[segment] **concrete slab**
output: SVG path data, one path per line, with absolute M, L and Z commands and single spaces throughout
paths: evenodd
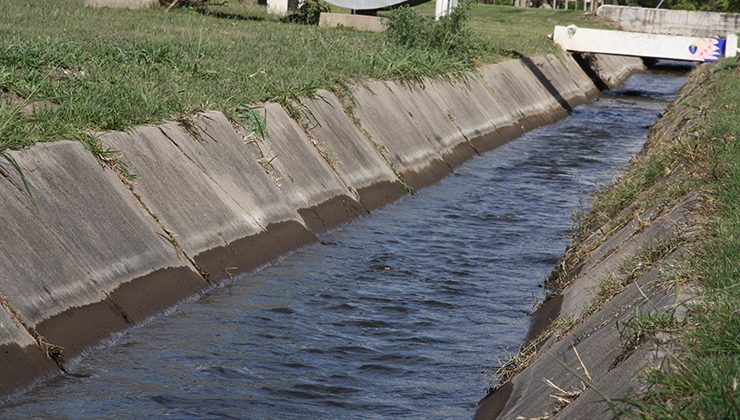
M 527 130 L 532 128 L 551 123 L 566 116 L 567 112 L 564 106 L 564 101 L 545 76 L 538 72 L 537 68 L 527 59 L 512 60 L 483 67 L 481 73 L 486 83 L 494 94 L 510 99 L 506 104 L 508 108 L 516 109 L 523 117 L 520 123 Z
M 503 101 L 494 97 L 481 78 L 475 75 L 469 75 L 466 79 L 452 82 L 442 81 L 427 81 L 431 95 L 440 105 L 476 151 L 481 152 L 493 149 L 507 141 L 519 136 L 523 131 L 519 129 L 516 118 L 512 117 L 510 112 L 506 110 Z M 506 131 L 508 127 L 516 127 L 512 130 Z
M 196 258 L 197 261 L 205 261 L 213 280 L 237 271 L 245 271 L 256 267 L 292 249 L 314 241 L 315 237 L 305 226 L 302 218 L 259 163 L 253 156 L 242 137 L 222 113 L 214 111 L 197 114 L 193 121 L 197 142 L 190 136 L 184 136 L 180 129 L 172 125 L 159 127 L 188 159 L 196 165 L 204 175 L 218 187 L 217 193 L 224 192 L 230 200 L 238 204 L 236 212 L 240 214 L 245 212 L 259 225 L 259 230 L 250 230 L 256 227 L 248 223 L 245 229 L 234 231 L 232 236 L 228 236 L 219 231 L 211 232 L 226 240 L 228 244 L 210 249 Z
M 34 328 L 51 343 L 65 347 L 65 355 L 76 355 L 85 347 L 108 335 L 112 331 L 123 329 L 132 322 L 138 322 L 207 285 L 164 238 L 159 228 L 112 171 L 104 169 L 80 143 L 62 141 L 36 145 L 29 149 L 12 153 L 23 170 L 31 186 L 35 203 L 31 202 L 21 186 L 21 182 L 12 170 L 0 183 L 0 190 L 4 197 L 1 213 L 6 225 L 2 245 L 7 250 L 0 253 L 0 293 L 28 326 Z
M 611 370 L 592 384 L 574 400 L 553 417 L 557 419 L 574 419 L 591 420 L 595 418 L 617 418 L 620 410 L 628 407 L 622 401 L 633 399 L 637 396 L 641 388 L 640 375 L 646 368 L 658 365 L 662 360 L 662 355 L 651 341 L 642 345 L 621 364 L 618 369 Z M 604 395 L 617 404 L 614 412 L 604 400 Z
M 352 91 L 355 101 L 354 112 L 359 121 L 362 128 L 370 136 L 370 140 L 374 142 L 385 151 L 385 157 L 394 166 L 394 171 L 402 177 L 404 181 L 414 188 L 418 188 L 429 185 L 445 176 L 451 172 L 450 166 L 446 164 L 438 150 L 438 146 L 427 139 L 404 109 L 399 101 L 382 81 L 371 81 L 359 86 L 352 87 Z
M 280 179 L 281 189 L 287 197 L 288 201 L 299 213 L 313 232 L 321 232 L 346 222 L 360 215 L 367 214 L 367 210 L 353 197 L 353 192 L 345 185 L 331 166 L 319 153 L 298 124 L 293 120 L 279 104 L 265 103 L 268 137 L 260 144 L 266 156 L 271 156 L 272 164 L 275 168 Z
M 333 28 L 340 27 L 345 27 L 367 32 L 384 32 L 386 29 L 386 24 L 385 19 L 375 16 L 355 15 L 344 13 L 329 13 L 323 12 L 320 14 L 319 25 L 321 27 Z
M 318 147 L 325 151 L 332 163 L 333 168 L 342 180 L 351 190 L 356 191 L 362 204 L 369 210 L 377 208 L 396 200 L 407 193 L 394 173 L 383 158 L 370 142 L 364 138 L 352 121 L 343 111 L 341 103 L 331 92 L 319 90 L 314 98 L 304 98 L 301 102 L 308 110 L 312 121 L 305 121 L 310 135 L 319 141 Z
M 86 0 L 85 5 L 89 7 L 100 8 L 129 9 L 139 9 L 151 7 L 159 4 L 159 0 Z
M 18 388 L 29 385 L 33 379 L 56 370 L 56 364 L 46 357 L 30 334 L 0 305 L 0 370 L 4 374 L 0 384 L 0 398 Z
M 611 242 L 605 242 L 601 246 L 614 248 L 605 258 L 595 261 L 586 261 L 578 277 L 562 292 L 563 298 L 560 313 L 560 318 L 577 317 L 590 306 L 602 282 L 611 277 L 618 279 L 624 277 L 620 267 L 642 250 L 660 241 L 677 238 L 684 233 L 684 227 L 692 221 L 691 209 L 697 204 L 698 197 L 693 195 L 674 208 L 671 212 L 660 218 L 641 231 L 631 236 L 617 247 L 613 247 Z M 602 253 L 598 249 L 594 252 L 598 255 L 606 255 Z
M 423 84 L 396 82 L 385 82 L 386 87 L 397 99 L 401 107 L 415 124 L 418 129 L 436 148 L 446 162 L 453 168 L 465 162 L 477 153 L 468 141 L 459 127 L 453 122 L 450 110 L 442 100 L 440 95 L 435 95 L 432 91 L 440 93 L 438 88 L 432 85 L 432 81 L 427 81 Z M 486 122 L 490 129 L 490 122 Z
M 141 126 L 128 133 L 109 133 L 100 137 L 104 145 L 119 151 L 122 159 L 129 164 L 138 177 L 133 186 L 133 190 L 147 208 L 167 231 L 172 233 L 184 251 L 213 282 L 237 272 L 251 269 L 278 255 L 286 244 L 281 243 L 266 247 L 258 240 L 267 236 L 266 227 L 260 221 L 278 223 L 291 220 L 290 213 L 280 208 L 281 196 L 270 197 L 269 181 L 260 178 L 265 174 L 256 171 L 249 163 L 249 153 L 239 153 L 236 134 L 216 140 L 206 134 L 199 140 L 195 139 L 181 126 L 175 123 L 167 123 L 160 126 Z M 211 115 L 212 119 L 200 117 L 200 126 L 215 135 L 226 135 L 216 115 Z M 292 225 L 299 234 L 303 231 L 299 244 L 310 240 L 301 224 L 294 220 Z M 260 208 L 255 201 L 258 197 L 267 202 L 273 201 L 273 205 Z M 245 180 L 249 173 L 255 173 L 255 182 Z M 238 170 L 245 173 L 229 174 L 230 170 Z M 277 215 L 276 221 L 268 219 L 270 215 Z M 232 154 L 218 156 L 222 152 Z M 245 162 L 237 161 L 244 156 Z
M 593 379 L 593 383 L 603 383 L 608 375 L 612 375 L 611 380 L 615 388 L 620 384 L 633 384 L 633 362 L 625 363 L 633 350 L 624 346 L 626 340 L 624 326 L 635 314 L 656 311 L 666 312 L 674 307 L 674 292 L 670 287 L 664 288 L 657 285 L 662 267 L 656 267 L 636 281 L 640 288 L 632 284 L 559 340 L 551 340 L 548 347 L 541 348 L 537 359 L 511 381 L 506 392 L 495 392 L 487 397 L 482 403 L 481 413 L 485 411 L 489 416 L 496 415 L 500 418 L 530 418 L 551 415 L 568 406 L 557 402 L 552 396 L 560 392 L 547 384 L 546 379 L 565 391 L 580 395 L 587 392 L 588 375 Z M 588 412 L 591 416 L 604 409 L 604 404 Z M 648 297 L 649 301 L 644 298 L 643 293 Z
M 587 59 L 595 73 L 608 88 L 613 89 L 618 87 L 632 75 L 645 69 L 644 64 L 640 58 L 634 57 L 628 57 L 599 54 L 588 54 L 589 59 Z
M 189 137 L 169 135 L 171 126 L 163 127 L 170 138 L 185 155 L 203 172 L 243 208 L 247 209 L 249 215 L 265 230 L 271 224 L 289 221 L 302 224 L 302 219 L 260 164 L 253 156 L 244 143 L 251 140 L 242 137 L 234 128 L 229 120 L 220 112 L 208 111 L 197 115 L 193 121 L 198 133 L 198 141 L 194 141 Z
M 531 57 L 531 61 L 565 101 L 571 108 L 588 102 L 600 93 L 598 88 L 573 58 L 570 54 L 565 54 L 558 56 L 548 54 Z

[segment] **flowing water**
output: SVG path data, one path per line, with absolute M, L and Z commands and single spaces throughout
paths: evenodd
M 576 108 L 570 117 L 556 124 L 537 129 L 504 146 L 471 160 L 438 184 L 321 237 L 320 242 L 301 249 L 257 271 L 240 275 L 232 282 L 124 334 L 76 363 L 73 376 L 59 377 L 8 402 L 0 411 L 0 417 L 25 418 L 34 416 L 56 418 L 112 417 L 129 418 L 170 416 L 176 418 L 327 418 L 470 417 L 494 378 L 490 373 L 502 357 L 517 350 L 527 332 L 529 312 L 545 292 L 540 286 L 567 245 L 572 213 L 587 207 L 589 195 L 612 178 L 644 144 L 647 130 L 684 82 L 683 75 L 653 72 L 632 77 L 622 89 L 608 93 L 592 104 Z

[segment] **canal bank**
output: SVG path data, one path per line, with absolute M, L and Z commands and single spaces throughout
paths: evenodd
M 598 101 L 576 107 L 567 119 L 527 132 L 514 141 L 471 159 L 440 182 L 319 237 L 319 241 L 296 250 L 260 269 L 238 275 L 196 300 L 177 305 L 176 309 L 114 337 L 115 341 L 67 363 L 73 375 L 61 376 L 6 404 L 2 413 L 9 417 L 47 416 L 146 417 L 154 414 L 178 417 L 232 416 L 242 418 L 278 417 L 305 418 L 472 417 L 476 404 L 493 380 L 489 369 L 523 342 L 534 301 L 543 297 L 543 289 L 538 287 L 567 246 L 572 213 L 585 206 L 591 192 L 610 183 L 614 176 L 643 145 L 648 127 L 670 102 L 685 79 L 682 75 L 648 72 L 631 77 L 622 88 L 601 95 Z
M 735 379 L 737 375 L 737 320 L 724 311 L 737 312 L 737 239 L 724 230 L 737 231 L 737 132 L 732 89 L 737 85 L 737 59 L 721 63 L 701 66 L 694 71 L 679 97 L 652 128 L 645 147 L 611 187 L 597 194 L 592 211 L 577 220 L 572 244 L 545 283 L 548 296 L 533 314 L 528 340 L 518 355 L 497 369 L 498 383 L 480 404 L 475 418 L 583 418 L 632 416 L 658 418 L 674 416 L 732 418 L 737 416 Z
M 65 362 L 112 333 L 138 323 L 198 291 L 257 266 L 285 252 L 315 240 L 315 235 L 403 196 L 409 189 L 422 187 L 440 179 L 468 157 L 501 144 L 533 127 L 564 117 L 572 107 L 598 94 L 596 86 L 570 57 L 541 56 L 486 66 L 464 80 L 450 83 L 427 80 L 422 84 L 367 81 L 338 96 L 321 91 L 321 101 L 307 99 L 291 110 L 272 103 L 263 105 L 267 134 L 246 128 L 216 112 L 205 112 L 179 123 L 137 127 L 129 133 L 101 133 L 102 146 L 117 150 L 136 178 L 112 166 L 102 166 L 80 143 L 63 141 L 39 145 L 9 154 L 19 165 L 25 176 L 9 169 L 2 183 L 7 231 L 3 245 L 0 295 L 2 330 L 0 360 L 5 375 L 0 387 L 4 394 L 49 374 L 65 370 Z M 638 59 L 599 57 L 594 61 L 604 78 L 620 79 L 643 66 Z

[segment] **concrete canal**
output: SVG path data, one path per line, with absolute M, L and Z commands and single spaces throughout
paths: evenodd
M 495 379 L 490 372 L 502 359 L 519 348 L 527 332 L 530 312 L 544 293 L 540 285 L 566 247 L 573 213 L 588 206 L 589 195 L 610 181 L 644 143 L 647 131 L 685 80 L 681 74 L 652 72 L 633 76 L 622 89 L 609 92 L 594 103 L 576 108 L 568 119 L 530 132 L 522 138 L 469 161 L 440 183 L 321 237 L 321 242 L 303 248 L 257 271 L 244 273 L 198 299 L 180 305 L 172 312 L 118 335 L 115 340 L 72 363 L 73 375 L 62 376 L 8 401 L 0 411 L 2 417 L 178 417 L 305 418 L 472 417 L 477 402 Z

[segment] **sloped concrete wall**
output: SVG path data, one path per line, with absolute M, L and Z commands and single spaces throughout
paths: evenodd
M 597 54 L 587 54 L 585 59 L 588 61 L 588 66 L 605 86 L 611 89 L 618 87 L 625 80 L 631 75 L 645 69 L 644 64 L 640 58 Z
M 113 171 L 103 170 L 96 160 L 79 142 L 60 141 L 55 143 L 37 145 L 30 149 L 11 154 L 24 170 L 33 195 L 33 200 L 28 196 L 18 175 L 11 170 L 0 182 L 3 197 L 2 214 L 6 225 L 0 255 L 0 295 L 6 308 L 12 311 L 17 325 L 22 325 L 42 340 L 64 348 L 64 356 L 73 356 L 113 331 L 123 329 L 192 294 L 208 285 L 163 237 L 161 229 L 142 208 Z M 23 348 L 28 346 L 27 336 L 12 335 L 14 342 Z
M 450 173 L 452 168 L 443 160 L 437 144 L 429 140 L 417 126 L 402 104 L 383 81 L 371 81 L 353 88 L 352 92 L 355 102 L 354 113 L 369 140 L 379 147 L 385 158 L 400 177 L 414 188 L 419 188 L 430 184 Z
M 561 97 L 571 108 L 589 101 L 599 94 L 599 90 L 592 79 L 584 72 L 580 68 L 575 59 L 569 55 L 565 54 L 562 56 L 544 55 L 532 57 L 531 62 L 538 70 L 542 77 L 548 81 L 555 90 L 559 93 Z M 642 69 L 642 64 L 633 61 L 632 63 Z M 562 77 L 563 73 L 571 77 Z M 533 65 L 529 65 L 530 69 Z
M 107 133 L 100 137 L 105 146 L 116 150 L 137 176 L 132 188 L 142 205 L 178 243 L 186 254 L 209 280 L 216 281 L 237 272 L 252 269 L 292 248 L 313 241 L 313 236 L 305 227 L 288 195 L 280 191 L 249 151 L 241 138 L 222 114 L 210 111 L 195 118 L 192 134 L 176 123 L 138 127 L 130 133 Z M 270 233 L 275 229 L 279 231 L 281 240 L 276 242 Z
M 297 209 L 311 230 L 318 233 L 335 227 L 367 212 L 359 203 L 331 166 L 311 142 L 301 128 L 280 105 L 273 103 L 264 104 L 269 135 L 261 144 L 263 154 L 271 157 L 281 188 L 286 194 L 291 205 Z
M 619 24 L 626 31 L 701 37 L 723 35 L 730 33 L 740 33 L 740 14 L 734 13 L 718 13 L 682 10 L 674 10 L 607 5 L 602 5 L 597 12 L 598 16 L 611 20 Z
M 41 377 L 55 370 L 55 365 L 39 347 L 37 342 L 28 332 L 4 307 L 0 306 L 0 364 L 3 374 L 0 384 L 0 395 L 8 394 L 14 390 L 29 385 L 34 378 Z
M 204 112 L 176 122 L 135 127 L 131 132 L 102 133 L 99 137 L 102 146 L 116 150 L 137 178 L 131 180 L 97 161 L 80 143 L 61 141 L 10 153 L 24 170 L 34 197 L 30 199 L 18 174 L 6 167 L 7 177 L 0 178 L 0 213 L 6 225 L 0 252 L 0 330 L 0 393 L 5 393 L 47 372 L 63 369 L 67 360 L 112 332 L 133 325 L 188 296 L 238 272 L 249 270 L 287 251 L 315 240 L 315 235 L 405 195 L 409 186 L 418 188 L 440 179 L 469 157 L 501 144 L 528 129 L 567 115 L 569 108 L 593 95 L 595 90 L 571 59 L 546 56 L 491 65 L 457 82 L 425 80 L 419 83 L 367 81 L 354 86 L 351 107 L 327 91 L 301 101 L 311 119 L 295 121 L 279 104 L 264 104 L 268 136 L 260 138 L 217 111 Z M 611 72 L 615 83 L 628 74 L 632 63 L 604 59 L 602 72 Z
M 349 116 L 343 112 L 343 106 L 335 95 L 325 90 L 319 90 L 314 98 L 306 98 L 301 101 L 307 112 L 301 122 L 308 135 L 316 142 L 316 146 L 327 160 L 347 187 L 356 194 L 363 206 L 369 211 L 396 200 L 406 194 L 400 181 L 371 143 L 367 141 Z

